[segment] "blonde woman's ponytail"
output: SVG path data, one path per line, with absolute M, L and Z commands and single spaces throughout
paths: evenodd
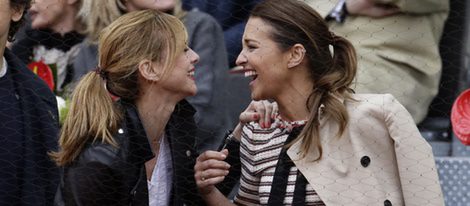
M 61 149 L 57 152 L 50 153 L 52 157 L 58 166 L 63 166 L 73 161 L 80 153 L 86 144 L 92 142 L 99 141 L 113 145 L 118 146 L 116 142 L 113 138 L 113 135 L 116 131 L 122 115 L 119 109 L 114 103 L 105 87 L 105 81 L 97 72 L 88 72 L 80 81 L 73 92 L 69 110 L 60 134 L 59 144 Z

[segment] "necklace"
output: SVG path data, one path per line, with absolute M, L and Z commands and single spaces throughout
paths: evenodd
M 279 114 L 277 114 L 275 118 L 275 119 L 274 123 L 277 128 L 279 128 L 287 130 L 289 132 L 291 132 L 293 128 L 305 125 L 308 121 L 308 120 L 289 121 L 283 120 Z

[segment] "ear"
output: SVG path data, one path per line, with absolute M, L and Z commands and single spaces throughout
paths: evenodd
M 139 62 L 138 67 L 140 73 L 143 78 L 149 81 L 153 82 L 157 82 L 161 79 L 162 69 L 155 63 L 149 60 L 146 59 Z
M 14 22 L 18 22 L 22 17 L 24 12 L 24 8 L 23 6 L 20 6 L 16 7 L 12 7 L 11 9 L 12 14 L 11 16 L 11 20 Z
M 305 56 L 306 51 L 303 45 L 299 44 L 296 44 L 288 51 L 289 53 L 288 68 L 292 68 L 298 66 L 303 60 L 303 59 Z

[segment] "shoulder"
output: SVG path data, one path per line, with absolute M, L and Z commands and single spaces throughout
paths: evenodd
M 186 16 L 184 18 L 184 23 L 187 28 L 188 28 L 188 32 L 197 28 L 202 28 L 200 27 L 218 29 L 222 30 L 220 26 L 216 20 L 213 17 L 206 13 L 198 10 L 197 9 L 193 9 L 193 10 L 187 12 Z
M 95 164 L 99 164 L 111 166 L 115 161 L 118 157 L 118 151 L 119 149 L 108 144 L 100 143 L 91 143 L 90 145 L 89 143 L 81 153 L 78 159 L 77 164 L 82 165 L 86 165 L 91 163 Z
M 350 118 L 350 122 L 361 122 L 364 124 L 354 124 L 362 127 L 366 126 L 382 124 L 387 127 L 398 124 L 403 126 L 404 125 L 408 125 L 414 127 L 416 127 L 414 122 L 411 116 L 404 106 L 391 94 L 355 94 L 351 97 L 355 100 L 346 100 L 345 104 Z
M 51 105 L 55 105 L 56 100 L 54 95 L 45 82 L 27 68 L 27 66 L 13 54 L 7 49 L 4 54 L 8 65 L 8 70 L 10 70 L 15 83 L 21 88 L 17 88 L 23 91 L 28 97 L 33 96 L 37 96 L 43 100 Z
M 197 9 L 193 9 L 187 12 L 185 17 L 185 21 L 192 22 L 212 22 L 216 23 L 217 21 L 210 15 L 204 12 L 200 11 Z
M 349 113 L 368 112 L 368 113 L 372 112 L 384 114 L 385 113 L 390 112 L 391 109 L 404 109 L 404 108 L 393 95 L 389 94 L 352 94 L 352 100 L 346 100 L 345 104 L 347 109 Z

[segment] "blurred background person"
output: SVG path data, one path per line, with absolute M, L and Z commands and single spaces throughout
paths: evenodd
M 0 132 L 0 205 L 27 206 L 45 206 L 52 205 L 58 181 L 58 170 L 48 156 L 48 151 L 57 149 L 58 117 L 55 97 L 46 84 L 29 70 L 24 63 L 5 47 L 7 40 L 13 42 L 15 34 L 23 22 L 23 17 L 30 4 L 31 0 L 0 0 Z
M 78 53 L 78 44 L 82 42 L 85 36 L 79 33 L 83 26 L 77 15 L 81 5 L 81 0 L 34 0 L 29 11 L 29 15 L 31 20 L 30 25 L 27 25 L 24 32 L 13 45 L 12 52 L 16 54 L 32 70 L 45 80 L 53 91 L 61 97 L 67 85 L 73 81 L 78 79 L 83 75 L 76 72 L 72 66 L 74 59 Z
M 251 10 L 260 0 L 222 0 L 224 1 L 216 0 L 182 0 L 184 8 L 191 9 L 196 8 L 213 16 L 218 22 L 221 25 L 224 32 L 224 39 L 228 54 L 227 56 L 230 68 L 236 67 L 235 61 L 242 48 L 241 44 L 244 28 L 250 12 Z
M 337 34 L 345 37 L 352 42 L 358 53 L 358 72 L 355 86 L 352 88 L 359 93 L 389 93 L 394 95 L 406 108 L 411 114 L 416 123 L 420 123 L 426 116 L 430 103 L 437 94 L 442 69 L 442 65 L 438 46 L 449 10 L 449 0 L 418 0 L 414 1 L 398 0 L 340 0 L 334 1 L 304 0 L 328 20 L 331 30 Z

